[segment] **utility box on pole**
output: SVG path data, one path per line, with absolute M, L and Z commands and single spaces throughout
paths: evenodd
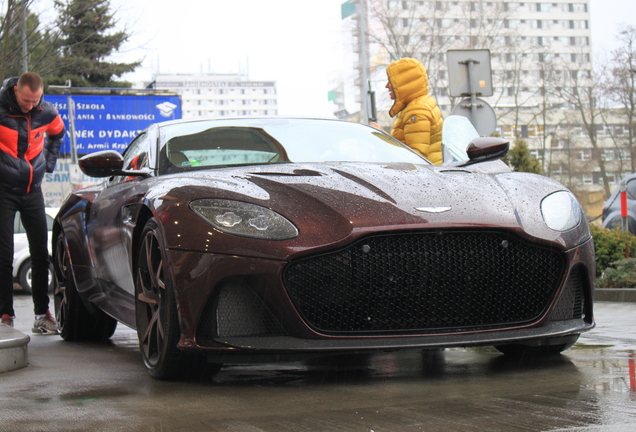
M 449 78 L 449 94 L 453 97 L 466 97 L 453 109 L 452 114 L 468 117 L 481 136 L 489 135 L 494 132 L 496 127 L 496 115 L 488 103 L 477 97 L 480 96 L 492 96 L 493 92 L 492 85 L 492 75 L 489 50 L 448 50 L 447 55 Z

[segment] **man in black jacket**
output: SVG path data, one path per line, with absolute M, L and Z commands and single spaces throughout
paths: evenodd
M 13 326 L 14 315 L 13 300 L 13 230 L 15 215 L 18 210 L 28 238 L 32 270 L 32 294 L 34 305 L 35 321 L 32 329 L 34 333 L 57 334 L 57 324 L 49 310 L 48 284 L 49 258 L 47 242 L 47 227 L 43 194 L 41 186 L 45 172 L 53 172 L 65 131 L 63 122 L 56 110 L 51 104 L 42 100 L 43 82 L 38 74 L 27 72 L 20 76 L 5 80 L 0 91 L 0 314 L 2 324 Z

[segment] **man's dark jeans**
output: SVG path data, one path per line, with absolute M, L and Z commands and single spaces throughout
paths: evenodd
M 16 211 L 20 212 L 21 221 L 26 231 L 29 245 L 32 270 L 32 293 L 35 314 L 45 314 L 49 308 L 48 286 L 49 256 L 47 241 L 47 226 L 43 195 L 40 187 L 26 195 L 15 195 L 0 188 L 0 315 L 7 314 L 11 316 L 15 315 L 13 305 L 13 276 L 12 272 L 14 247 L 14 222 Z

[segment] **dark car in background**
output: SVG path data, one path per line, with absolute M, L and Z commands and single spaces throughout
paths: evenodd
M 477 138 L 461 142 L 466 151 L 454 151 L 456 160 L 437 167 L 388 135 L 372 127 L 346 121 L 268 117 L 262 118 L 180 120 L 155 124 L 137 136 L 123 155 L 108 150 L 82 157 L 79 167 L 89 176 L 105 178 L 103 183 L 73 192 L 61 208 L 54 224 L 55 304 L 61 335 L 67 341 L 106 339 L 112 335 L 118 321 L 137 330 L 142 358 L 151 376 L 163 379 L 175 377 L 202 365 L 213 371 L 228 363 L 422 349 L 492 345 L 506 354 L 556 354 L 572 346 L 582 332 L 593 328 L 594 250 L 589 227 L 578 202 L 562 184 L 542 176 L 512 171 L 499 159 L 509 147 L 501 138 Z M 463 136 L 454 130 L 445 136 Z
M 603 206 L 602 219 L 603 228 L 616 229 L 621 229 L 623 225 L 621 207 L 621 200 L 620 198 L 621 188 L 619 184 L 615 189 Z M 627 228 L 631 233 L 636 235 L 636 174 L 631 174 L 622 179 L 626 186 L 628 218 L 627 221 Z

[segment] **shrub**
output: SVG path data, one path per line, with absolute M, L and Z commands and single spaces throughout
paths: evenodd
M 636 287 L 636 258 L 629 258 L 613 262 L 613 267 L 606 268 L 601 278 L 597 279 L 597 287 L 602 288 L 619 288 Z
M 617 229 L 613 230 L 602 228 L 594 225 L 590 225 L 591 231 L 594 239 L 596 258 L 596 268 L 597 278 L 609 269 L 617 269 L 616 263 L 627 258 L 636 257 L 636 236 L 627 231 Z

